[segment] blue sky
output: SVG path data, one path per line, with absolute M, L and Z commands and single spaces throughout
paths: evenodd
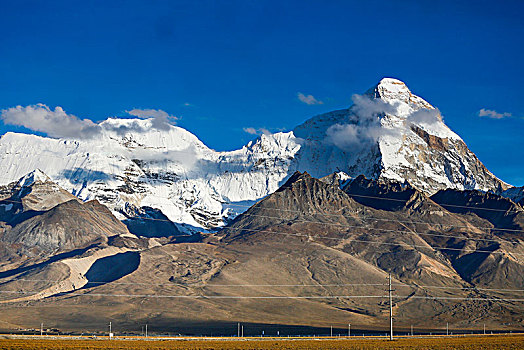
M 440 109 L 448 125 L 461 136 L 487 167 L 502 179 L 515 185 L 524 185 L 524 101 L 522 97 L 524 78 L 524 25 L 522 19 L 524 2 L 520 1 L 449 1 L 259 1 L 255 0 L 223 1 L 0 1 L 0 109 L 43 103 L 53 108 L 59 105 L 68 113 L 98 121 L 114 116 L 124 116 L 126 110 L 147 108 L 160 109 L 178 117 L 177 124 L 191 131 L 213 149 L 226 150 L 237 148 L 253 138 L 244 128 L 265 128 L 272 131 L 289 130 L 315 114 L 350 106 L 352 93 L 362 93 L 385 76 L 401 79 L 415 92 Z M 312 96 L 324 104 L 305 104 L 296 97 L 298 93 Z M 482 108 L 507 116 L 499 119 L 477 116 Z M 0 124 L 0 134 L 10 130 L 30 132 L 24 129 Z

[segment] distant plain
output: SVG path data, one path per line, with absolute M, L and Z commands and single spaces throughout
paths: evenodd
M 411 349 L 415 348 L 428 349 L 498 349 L 524 349 L 524 335 L 484 336 L 437 338 L 402 338 L 392 341 L 381 339 L 333 339 L 281 340 L 274 339 L 266 340 L 184 340 L 162 341 L 124 340 L 53 340 L 31 339 L 0 339 L 0 349 L 28 349 L 33 350 L 47 349 L 51 350 L 58 349 L 62 350 L 85 349 L 205 349 L 213 350 L 226 349 L 236 350 L 251 349 L 358 349 L 362 350 L 373 349 Z

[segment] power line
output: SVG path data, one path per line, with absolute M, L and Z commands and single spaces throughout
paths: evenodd
M 488 208 L 456 205 L 452 204 L 436 203 L 437 205 L 442 206 L 471 209 L 484 210 L 496 211 L 507 212 L 508 210 L 499 209 L 493 208 Z M 392 198 L 387 198 L 375 196 L 355 194 L 348 193 L 344 191 L 348 196 L 374 199 L 394 201 L 401 202 L 406 202 L 407 200 L 398 199 Z M 43 154 L 43 153 L 38 156 L 50 157 L 53 158 L 64 159 L 64 156 L 57 156 L 49 154 Z M 88 159 L 88 157 L 82 157 L 82 155 L 73 154 L 78 158 L 83 159 L 84 161 Z M 17 179 L 13 180 L 10 178 L 4 177 L 0 177 L 6 180 L 13 182 L 17 182 Z M 229 152 L 217 152 L 211 150 L 212 153 L 220 154 L 223 153 L 231 153 Z M 117 176 L 122 176 L 115 174 L 107 174 L 114 177 Z M 184 153 L 184 150 L 178 150 L 177 153 Z M 189 154 L 194 155 L 194 152 L 186 152 Z M 148 180 L 159 180 L 152 178 L 148 178 Z M 92 169 L 88 169 L 88 171 L 93 171 Z M 167 168 L 163 170 L 167 171 Z M 129 158 L 128 160 L 132 162 Z M 71 179 L 68 181 L 71 182 Z M 431 197 L 427 197 L 428 199 Z M 418 191 L 417 189 L 414 190 Z
M 508 210 L 492 208 L 475 207 L 471 206 L 454 205 L 452 204 L 438 203 L 436 202 L 434 203 L 440 206 L 444 206 L 460 208 L 474 209 L 479 210 L 487 210 L 505 212 L 512 211 L 515 209 Z M 353 194 L 345 192 L 348 196 L 354 197 L 358 197 L 374 199 L 387 200 L 392 201 L 407 202 L 408 200 L 397 199 L 365 195 Z M 427 198 L 431 200 L 431 197 L 427 197 Z M 508 198 L 500 196 L 503 198 L 508 199 Z M 519 213 L 523 210 L 518 210 Z
M 377 242 L 366 240 L 362 240 L 347 238 L 339 238 L 327 237 L 315 235 L 305 235 L 286 233 L 281 232 L 264 230 L 246 229 L 232 228 L 224 227 L 223 230 L 236 230 L 252 232 L 264 232 L 276 234 L 282 234 L 296 236 L 301 236 L 311 238 L 331 239 L 357 242 L 382 245 L 387 245 L 402 246 L 405 244 L 386 242 Z M 431 248 L 435 249 L 456 251 L 471 252 L 476 252 L 496 254 L 506 254 L 503 252 L 481 250 L 477 250 L 454 248 L 438 247 L 434 247 L 428 244 Z M 63 208 L 66 210 L 86 212 L 94 212 L 94 210 L 89 211 L 77 209 L 69 208 Z M 428 248 L 428 246 L 416 245 L 404 243 L 409 246 L 414 247 Z M 165 221 L 172 222 L 169 220 L 161 219 L 147 218 L 152 220 Z M 516 255 L 524 255 L 520 253 L 510 253 Z M 179 236 L 193 236 L 191 235 L 176 235 Z M 465 240 L 476 240 L 468 238 Z M 459 238 L 464 239 L 464 237 L 454 237 Z M 392 230 L 393 232 L 397 232 L 396 230 Z M 452 237 L 447 235 L 446 235 L 446 237 Z
M 471 226 L 461 225 L 446 225 L 439 223 L 431 223 L 420 221 L 401 220 L 370 217 L 363 217 L 364 220 L 372 220 L 390 222 L 395 222 L 413 224 L 437 225 L 442 227 L 459 228 L 471 228 Z M 483 230 L 505 231 L 514 232 L 524 232 L 522 229 L 513 229 L 490 227 L 479 227 L 471 225 L 475 228 Z M 257 208 L 264 210 L 269 210 L 303 213 L 302 211 L 289 209 L 277 208 Z M 250 206 L 248 205 L 235 204 L 231 203 L 221 203 L 222 205 L 229 206 L 235 206 L 245 208 L 249 208 L 257 204 L 262 203 L 259 201 Z M 170 220 L 144 217 L 137 216 L 136 218 L 144 220 L 165 221 L 163 222 L 177 223 Z M 323 217 L 332 216 L 349 218 L 343 214 L 327 213 L 315 214 Z M 170 200 L 173 198 L 150 194 L 146 194 L 144 198 L 150 197 Z M 244 212 L 240 215 L 247 215 L 271 218 L 280 218 L 276 217 L 265 216 Z M 385 200 L 403 201 L 400 200 L 382 197 L 363 196 Z M 312 221 L 302 221 L 305 222 L 329 224 L 338 225 L 335 223 L 327 223 Z M 22 203 L 21 201 L 17 201 L 4 199 L 3 201 L 18 203 Z M 351 213 L 360 214 L 360 213 L 354 211 L 350 211 Z M 466 208 L 474 208 L 476 207 L 460 206 Z M 19 186 L 22 188 L 32 186 Z M 502 211 L 507 212 L 507 210 L 499 210 Z M 426 233 L 425 233 L 427 235 L 431 235 Z
M 88 281 L 87 284 L 104 284 L 111 283 L 109 284 L 132 285 L 148 285 L 171 286 L 196 287 L 328 287 L 341 286 L 345 287 L 350 286 L 383 286 L 383 283 L 378 283 L 374 284 L 372 283 L 338 284 L 214 284 L 190 283 L 186 284 L 169 282 L 170 283 L 151 283 L 129 282 L 116 282 L 94 281 Z M 17 279 L 13 281 L 49 282 L 59 283 L 63 281 L 59 280 L 33 279 Z
M 75 297 L 118 297 L 141 298 L 169 298 L 192 299 L 341 299 L 364 298 L 387 298 L 387 295 L 330 295 L 326 296 L 320 295 L 281 296 L 272 295 L 268 296 L 249 296 L 227 295 L 173 295 L 151 294 L 100 293 L 88 293 L 90 292 L 82 294 L 74 294 Z M 402 299 L 410 299 L 443 300 L 490 301 L 501 301 L 524 302 L 524 298 L 513 298 L 459 297 L 418 296 L 412 295 L 392 295 L 392 297 Z M 0 293 L 22 294 L 37 293 L 41 291 L 0 291 Z M 66 293 L 58 293 L 54 296 L 66 295 L 64 294 L 71 295 L 69 291 Z M 5 302 L 10 300 L 2 300 Z
M 298 221 L 292 221 L 296 223 L 313 223 L 323 225 L 341 226 L 347 228 L 362 228 L 368 230 L 373 230 L 383 232 L 398 232 L 411 233 L 420 235 L 442 237 L 479 241 L 488 241 L 500 243 L 501 241 L 512 244 L 513 242 L 503 239 L 499 237 L 498 240 L 492 239 L 481 238 L 462 236 L 422 232 L 410 230 L 388 229 L 379 228 L 362 225 L 346 225 L 338 223 L 334 223 L 308 220 L 302 220 Z M 92 209 L 88 209 L 60 208 L 63 210 L 68 210 L 72 211 L 93 213 L 94 212 L 105 213 L 101 211 Z M 144 217 L 134 217 L 138 220 L 146 220 L 166 222 L 175 224 L 174 222 L 168 219 L 164 219 Z M 240 215 L 284 220 L 282 218 L 248 213 L 247 212 Z M 18 201 L 5 199 L 0 201 L 3 201 L 13 203 L 23 203 L 22 201 Z M 402 222 L 395 220 L 387 220 L 393 222 Z M 181 235 L 176 236 L 192 236 L 190 235 Z M 228 229 L 226 226 L 221 229 Z M 368 218 L 364 218 L 366 221 Z
M 96 213 L 106 213 L 100 210 L 86 209 L 63 208 L 60 209 L 62 210 L 66 210 L 79 212 Z M 175 224 L 176 223 L 172 221 L 167 219 L 163 219 L 144 217 L 133 217 L 142 220 L 147 220 L 160 221 L 167 222 Z M 24 203 L 21 201 L 17 201 L 5 199 L 1 200 L 0 201 L 0 202 L 5 201 L 5 202 L 16 203 Z M 56 206 L 46 210 L 47 211 L 51 210 L 56 207 Z M 58 204 L 63 204 L 68 202 L 63 202 Z M 82 202 L 80 203 L 84 204 L 87 202 Z M 74 201 L 75 198 L 70 199 Z M 109 208 L 107 209 L 111 212 Z M 189 236 L 191 235 L 186 235 Z
M 468 252 L 475 252 L 493 254 L 497 254 L 520 255 L 524 256 L 524 253 L 509 253 L 493 251 L 472 249 L 451 248 L 441 247 L 434 247 L 430 245 L 426 246 L 410 244 L 403 242 L 404 243 L 381 242 L 348 238 L 324 237 L 325 236 L 313 235 L 297 234 L 274 231 L 252 229 L 230 228 L 224 228 L 224 230 L 232 230 L 252 232 L 263 232 L 275 234 L 304 237 L 309 238 L 314 238 L 325 239 L 338 240 L 350 242 L 357 242 L 373 244 L 382 245 L 404 246 L 424 248 L 432 248 L 435 250 L 446 250 Z
M 490 208 L 477 207 L 471 206 L 466 206 L 450 204 L 441 204 L 436 202 L 434 203 L 440 206 L 444 206 L 469 209 L 486 210 L 504 212 L 513 211 L 520 212 L 524 211 L 517 207 L 516 209 L 506 210 L 502 209 Z M 343 192 L 347 195 L 351 197 L 358 197 L 374 199 L 393 201 L 400 202 L 407 202 L 407 200 L 374 196 L 354 194 L 348 193 L 340 189 Z M 172 198 L 158 196 L 150 194 L 147 194 L 154 197 L 168 199 Z M 11 180 L 11 178 L 4 177 L 0 177 L 1 178 L 14 182 L 20 180 Z M 279 188 L 289 188 L 284 185 Z M 110 174 L 108 175 L 116 176 L 116 174 Z M 246 207 L 248 206 L 236 205 L 239 206 Z M 158 180 L 154 178 L 150 180 Z M 228 204 L 229 206 L 234 205 L 232 204 Z M 56 157 L 61 159 L 63 157 Z M 89 171 L 93 171 L 90 168 Z M 70 178 L 68 182 L 71 182 Z M 429 199 L 431 197 L 425 197 Z M 506 197 L 501 197 L 506 199 Z M 50 180 L 54 181 L 53 179 Z
M 105 284 L 128 285 L 146 285 L 169 286 L 194 287 L 341 287 L 364 286 L 384 286 L 384 283 L 350 283 L 328 284 L 216 284 L 188 283 L 184 284 L 171 282 L 167 283 L 156 283 L 126 282 L 89 281 L 85 284 Z M 392 283 L 392 286 L 399 287 L 427 289 L 441 289 L 483 291 L 508 292 L 524 292 L 524 289 L 506 289 L 490 288 L 442 286 L 399 283 Z M 18 278 L 14 280 L 14 282 L 22 281 L 33 282 L 50 282 L 59 283 L 64 280 L 36 279 L 30 279 Z
M 339 226 L 347 228 L 364 228 L 368 230 L 374 230 L 384 232 L 398 232 L 411 233 L 421 235 L 433 236 L 454 238 L 458 238 L 470 240 L 486 241 L 490 241 L 499 243 L 502 241 L 508 243 L 514 243 L 500 238 L 497 240 L 492 239 L 476 238 L 461 236 L 441 234 L 428 233 L 411 230 L 387 229 L 366 226 L 364 225 L 348 225 L 337 223 L 326 222 L 307 220 L 299 220 L 297 221 L 293 220 L 293 223 L 313 223 L 322 225 L 326 225 Z M 284 221 L 288 221 L 279 217 L 275 217 L 255 214 L 251 214 L 246 212 L 240 215 L 275 219 L 280 219 Z M 394 220 L 390 220 L 388 221 L 397 222 Z M 368 220 L 365 217 L 364 220 Z M 342 217 L 346 218 L 345 216 Z
M 252 232 L 265 232 L 275 234 L 287 235 L 296 236 L 301 236 L 311 238 L 329 239 L 349 241 L 364 243 L 383 245 L 387 245 L 402 246 L 407 245 L 413 247 L 428 248 L 428 246 L 417 245 L 386 242 L 377 242 L 366 240 L 362 240 L 347 238 L 341 238 L 327 237 L 315 235 L 305 235 L 286 233 L 281 232 L 264 230 L 249 229 L 231 228 L 225 227 L 221 230 L 236 230 Z M 464 249 L 456 248 L 438 247 L 434 247 L 428 244 L 431 248 L 435 249 L 455 251 L 472 252 L 476 252 L 494 254 L 507 254 L 503 252 L 481 250 Z M 86 212 L 96 212 L 93 210 L 88 210 L 68 208 L 62 208 L 66 210 Z M 154 220 L 171 222 L 170 220 L 160 219 L 148 218 L 146 219 Z M 524 255 L 524 254 L 520 253 L 510 253 L 516 255 Z M 176 235 L 179 236 L 193 236 L 191 235 Z M 459 238 L 464 239 L 464 237 L 460 236 L 454 238 Z M 476 239 L 470 238 L 465 239 L 468 240 L 474 240 Z M 391 230 L 394 232 L 399 232 L 395 230 Z M 446 237 L 452 237 L 447 235 L 446 235 Z
M 437 225 L 447 227 L 469 228 L 472 226 L 456 225 L 447 225 L 440 223 L 432 223 L 421 221 L 401 220 L 370 217 L 364 217 L 364 219 L 370 219 L 379 221 L 394 222 L 407 223 L 412 224 L 416 224 Z M 481 227 L 473 226 L 478 229 L 493 230 L 505 231 L 524 232 L 524 230 L 520 229 L 510 229 L 491 227 Z M 279 208 L 263 208 L 257 207 L 257 209 L 263 210 L 288 211 L 292 212 L 303 213 L 302 211 L 285 209 Z M 342 214 L 334 214 L 324 213 L 322 214 L 314 214 L 316 215 L 320 215 L 324 217 L 328 216 L 347 217 Z M 229 205 L 238 206 L 235 204 L 226 204 Z M 159 197 L 157 198 L 161 198 L 170 199 L 165 197 Z M 352 213 L 359 214 L 358 212 L 350 212 Z M 237 205 L 243 207 L 245 205 Z M 242 215 L 246 215 L 245 211 Z

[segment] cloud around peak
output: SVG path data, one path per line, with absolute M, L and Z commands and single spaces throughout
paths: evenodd
M 123 135 L 129 132 L 145 132 L 151 129 L 167 131 L 179 118 L 173 116 L 162 110 L 152 109 L 135 109 L 125 112 L 140 119 L 151 119 L 151 127 L 146 129 L 143 125 L 137 122 L 116 126 L 112 126 L 105 124 L 96 123 L 89 119 L 81 119 L 74 115 L 66 113 L 62 107 L 57 106 L 53 109 L 44 104 L 40 103 L 34 105 L 13 107 L 1 110 L 0 114 L 0 118 L 4 124 L 8 125 L 21 126 L 33 131 L 43 133 L 50 137 L 60 138 L 86 139 L 95 137 L 101 133 L 103 128 L 114 132 L 119 135 Z
M 357 153 L 370 148 L 372 144 L 376 143 L 382 136 L 392 136 L 399 137 L 410 128 L 412 124 L 430 126 L 443 122 L 439 109 L 428 109 L 424 108 L 413 111 L 405 116 L 405 122 L 397 127 L 389 127 L 382 125 L 381 116 L 388 114 L 391 115 L 398 115 L 399 104 L 386 102 L 381 99 L 371 98 L 366 95 L 358 95 L 356 94 L 352 96 L 353 104 L 349 110 L 350 114 L 347 123 L 338 123 L 331 126 L 326 130 L 326 137 L 325 141 L 336 146 L 343 151 Z
M 88 119 L 81 119 L 71 114 L 67 114 L 62 107 L 58 106 L 53 109 L 44 104 L 40 104 L 30 105 L 25 107 L 19 106 L 9 108 L 1 110 L 1 120 L 6 124 L 24 127 L 31 130 L 44 133 L 51 137 L 66 138 L 90 138 L 99 133 L 102 129 L 99 125 Z
M 271 134 L 271 133 L 268 129 L 264 128 L 245 127 L 244 126 L 243 131 L 251 135 L 257 135 L 259 136 L 263 134 Z
M 396 111 L 396 106 L 390 104 L 379 99 L 372 99 L 367 96 L 356 94 L 352 96 L 353 104 L 350 110 L 352 117 L 347 123 L 342 124 L 338 123 L 331 126 L 327 129 L 325 141 L 336 146 L 344 151 L 353 152 L 359 152 L 377 141 L 380 136 L 391 131 L 382 127 L 379 116 L 385 113 L 394 114 Z
M 157 109 L 134 109 L 125 112 L 131 115 L 143 119 L 149 118 L 153 118 L 152 123 L 152 128 L 160 130 L 168 130 L 179 118 L 169 114 L 163 110 Z

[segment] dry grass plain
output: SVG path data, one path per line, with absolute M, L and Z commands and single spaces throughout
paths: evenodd
M 502 349 L 524 349 L 524 335 L 512 335 L 510 336 L 488 336 L 437 338 L 408 338 L 398 339 L 392 342 L 381 339 L 349 339 L 297 340 L 178 340 L 153 341 L 133 340 L 76 340 L 8 339 L 0 339 L 0 349 L 61 350 L 86 349 L 94 350 L 111 349 L 127 349 L 132 350 L 137 349 L 167 349 L 218 350 L 225 349 L 238 350 L 273 349 L 277 350 L 336 349 L 360 350 L 419 349 L 435 350 L 446 349 L 485 349 L 489 350 Z

